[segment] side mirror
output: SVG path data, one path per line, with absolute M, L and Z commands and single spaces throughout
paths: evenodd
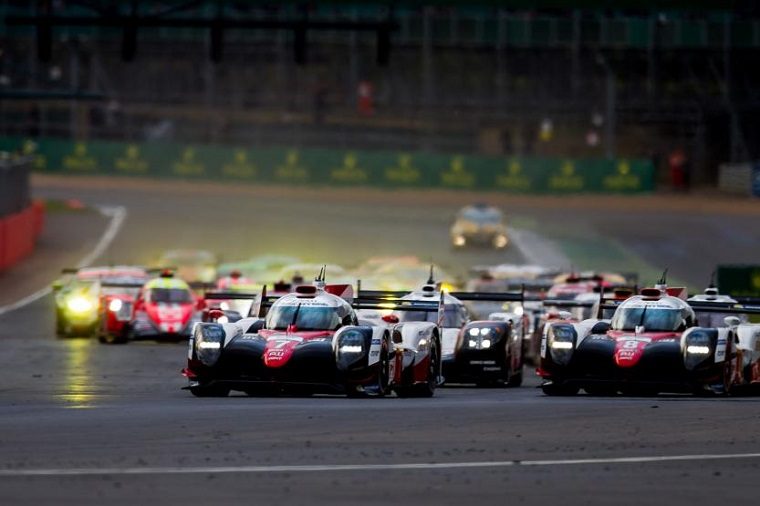
M 645 327 L 642 325 L 637 325 L 635 328 L 635 334 L 641 334 L 645 332 Z
M 397 315 L 391 314 L 389 314 L 382 317 L 382 320 L 387 323 L 394 324 L 395 324 L 399 323 L 399 319 Z
M 206 304 L 204 299 L 200 298 L 196 300 L 196 309 L 198 310 L 202 310 L 206 308 Z
M 741 319 L 739 317 L 735 316 L 728 316 L 724 318 L 724 322 L 727 327 L 733 327 L 737 326 L 741 323 Z

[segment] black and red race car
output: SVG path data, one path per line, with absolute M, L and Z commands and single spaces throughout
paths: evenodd
M 217 293 L 212 296 L 222 300 L 255 296 L 256 317 L 244 318 L 236 322 L 204 322 L 196 325 L 190 338 L 187 367 L 183 371 L 189 382 L 188 388 L 194 396 L 227 396 L 231 390 L 242 391 L 250 395 L 280 393 L 311 394 L 315 393 L 344 394 L 351 396 L 383 396 L 392 391 L 399 396 L 431 397 L 441 380 L 441 342 L 437 324 L 429 322 L 413 322 L 392 326 L 385 324 L 376 325 L 359 319 L 354 307 L 366 309 L 380 306 L 375 301 L 354 299 L 351 285 L 325 285 L 321 277 L 312 285 L 297 286 L 293 293 L 272 297 L 266 296 L 266 288 L 261 294 Z M 383 302 L 383 307 L 433 312 L 440 310 L 438 301 L 418 302 L 390 299 Z M 222 310 L 213 310 L 208 313 L 211 319 L 223 317 Z
M 581 388 L 591 395 L 611 395 L 619 393 L 637 395 L 653 395 L 660 392 L 685 393 L 726 393 L 730 388 L 735 352 L 736 329 L 729 325 L 717 328 L 697 326 L 695 307 L 701 312 L 754 312 L 752 308 L 736 309 L 705 301 L 686 302 L 686 289 L 667 287 L 663 281 L 653 288 L 647 288 L 615 305 L 603 305 L 602 310 L 614 310 L 611 320 L 597 319 L 549 322 L 541 342 L 539 375 L 544 379 L 542 389 L 546 395 L 575 395 Z

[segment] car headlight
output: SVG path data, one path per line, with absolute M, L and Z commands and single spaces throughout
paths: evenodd
M 467 336 L 466 341 L 467 347 L 473 349 L 488 349 L 492 347 L 499 338 L 498 329 L 487 327 L 473 327 L 468 329 L 466 333 Z
M 465 237 L 461 235 L 458 235 L 453 238 L 453 244 L 458 247 L 460 247 L 465 246 L 466 242 L 466 241 Z
M 551 355 L 554 362 L 560 364 L 564 365 L 568 363 L 573 352 L 576 333 L 575 329 L 571 326 L 567 325 L 554 325 L 550 327 L 549 336 L 549 347 L 551 351 Z
M 500 234 L 495 237 L 494 236 L 493 243 L 496 248 L 501 248 L 505 247 L 508 243 L 508 239 L 506 235 L 504 235 Z
M 714 336 L 717 340 L 717 330 L 713 329 L 696 329 L 685 335 L 684 352 L 684 361 L 687 369 L 693 369 L 699 365 L 712 355 L 714 347 Z
M 369 349 L 372 336 L 370 328 L 349 328 L 337 336 L 337 342 L 335 343 L 336 361 L 338 368 L 343 371 L 365 367 L 368 363 Z
M 220 357 L 225 337 L 225 332 L 223 326 L 217 323 L 196 324 L 194 335 L 195 349 L 197 358 L 206 366 L 211 366 L 215 364 Z
M 360 332 L 346 332 L 341 337 L 338 349 L 340 353 L 351 354 L 360 354 L 364 352 L 364 344 L 365 338 Z
M 220 309 L 224 311 L 228 311 L 230 309 L 230 305 L 228 302 L 224 301 L 220 303 Z
M 95 306 L 93 302 L 87 297 L 81 295 L 73 296 L 67 300 L 66 306 L 69 311 L 76 314 L 84 314 L 89 312 L 93 310 Z
M 112 299 L 109 303 L 108 310 L 115 313 L 120 311 L 122 309 L 123 305 L 123 301 L 120 299 Z

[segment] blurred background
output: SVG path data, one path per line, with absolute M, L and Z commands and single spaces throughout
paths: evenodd
M 234 1 L 23 1 L 1 0 L 0 13 L 0 132 L 7 147 L 19 148 L 22 139 L 127 142 L 123 165 L 140 173 L 142 148 L 128 148 L 155 141 L 289 149 L 384 150 L 498 157 L 530 157 L 615 160 L 632 159 L 650 162 L 658 185 L 683 189 L 691 185 L 717 185 L 720 164 L 748 162 L 758 158 L 760 74 L 754 70 L 760 46 L 760 11 L 753 2 L 706 1 L 598 1 L 566 2 L 543 0 L 389 2 L 371 1 L 296 2 Z M 87 171 L 86 146 L 61 149 L 61 156 L 80 156 L 79 170 Z M 244 168 L 247 154 L 235 155 Z

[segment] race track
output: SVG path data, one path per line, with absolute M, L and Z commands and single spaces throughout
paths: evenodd
M 83 339 L 54 339 L 52 299 L 48 296 L 0 317 L 0 371 L 0 504 L 490 504 L 556 502 L 563 504 L 699 504 L 711 501 L 745 504 L 755 495 L 754 482 L 760 463 L 760 399 L 663 396 L 652 398 L 545 398 L 532 375 L 520 389 L 442 388 L 433 399 L 258 398 L 196 399 L 182 389 L 185 344 L 132 343 L 125 346 L 106 346 Z M 454 253 L 448 249 L 447 227 L 454 210 L 473 196 L 450 194 L 415 199 L 406 194 L 341 192 L 222 191 L 194 186 L 173 190 L 165 184 L 121 185 L 71 183 L 52 180 L 36 184 L 37 196 L 80 199 L 91 205 L 123 205 L 129 213 L 123 227 L 99 262 L 151 262 L 165 249 L 193 246 L 220 251 L 229 260 L 267 253 L 294 254 L 308 260 L 352 265 L 374 254 L 416 254 L 464 274 L 469 264 L 526 261 L 516 244 L 505 253 L 482 251 Z M 757 223 L 757 212 L 711 212 L 709 218 L 688 208 L 662 214 L 623 198 L 613 211 L 525 200 L 513 203 L 514 226 L 544 238 L 572 258 L 582 242 L 581 254 L 608 261 L 610 243 L 625 250 L 638 266 L 671 266 L 678 278 L 696 283 L 707 277 L 715 261 L 748 261 L 760 254 L 760 237 L 746 234 Z M 64 265 L 80 259 L 96 242 L 108 222 L 94 214 L 50 216 L 40 252 L 38 272 L 55 272 L 56 251 Z M 13 293 L 40 289 L 39 278 L 22 282 L 8 274 L 0 278 L 3 289 L 14 279 Z M 704 241 L 705 233 L 722 240 Z M 508 198 L 498 203 L 510 210 Z

